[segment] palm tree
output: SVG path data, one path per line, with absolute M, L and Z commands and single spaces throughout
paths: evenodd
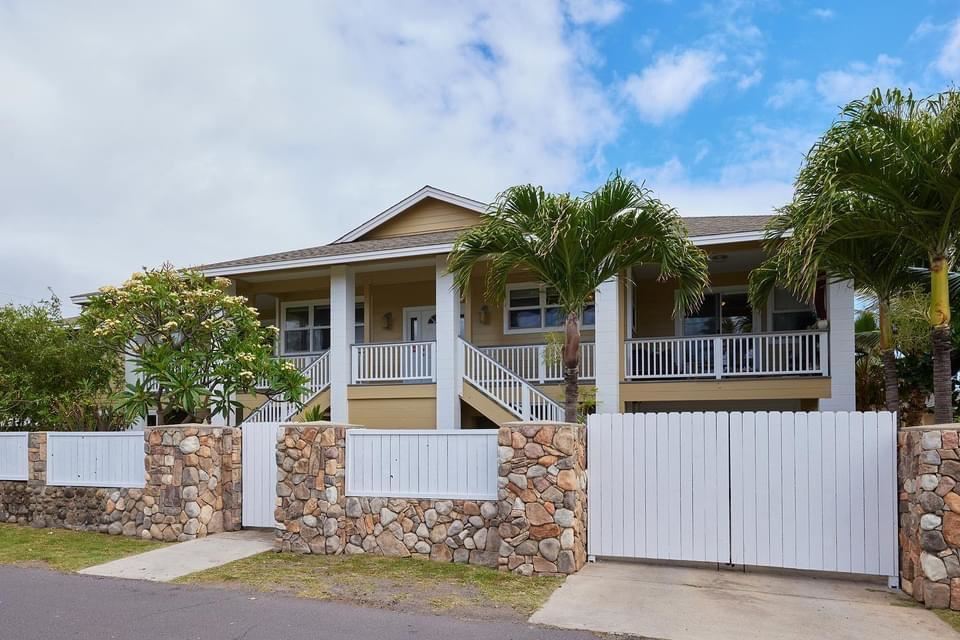
M 885 206 L 882 202 L 853 194 L 840 194 L 824 208 L 824 201 L 808 202 L 796 201 L 785 207 L 768 225 L 765 249 L 770 257 L 751 273 L 749 292 L 752 304 L 757 308 L 764 306 L 769 294 L 777 284 L 789 289 L 802 298 L 813 299 L 818 283 L 822 281 L 853 281 L 858 291 L 876 298 L 878 311 L 878 343 L 883 367 L 885 405 L 888 411 L 900 411 L 899 382 L 896 364 L 896 351 L 890 315 L 890 304 L 898 296 L 917 284 L 918 276 L 910 269 L 924 260 L 917 252 L 911 252 L 898 241 L 887 236 L 849 237 L 843 232 L 847 219 L 866 213 L 882 217 Z M 839 317 L 830 320 L 840 321 Z
M 938 423 L 953 422 L 949 291 L 948 273 L 960 246 L 960 92 L 949 91 L 924 99 L 915 99 L 912 94 L 894 90 L 882 93 L 876 88 L 868 98 L 852 102 L 842 110 L 842 116 L 813 147 L 797 180 L 795 202 L 828 215 L 838 194 L 851 193 L 884 204 L 846 217 L 833 228 L 836 233 L 848 238 L 887 237 L 906 253 L 922 252 L 930 272 L 931 304 L 929 318 L 933 351 L 935 418 Z
M 565 420 L 575 422 L 577 418 L 580 316 L 599 286 L 631 266 L 642 263 L 658 263 L 660 280 L 672 279 L 677 282 L 675 312 L 694 308 L 701 303 L 708 280 L 706 255 L 689 241 L 685 225 L 673 209 L 652 196 L 650 190 L 616 173 L 596 191 L 577 197 L 566 194 L 547 194 L 542 187 L 527 185 L 514 186 L 500 194 L 481 224 L 466 231 L 457 238 L 449 259 L 449 267 L 460 290 L 467 290 L 474 269 L 482 262 L 487 263 L 486 296 L 492 300 L 505 301 L 508 276 L 516 270 L 528 270 L 555 293 L 566 316 L 563 355 L 565 391 Z

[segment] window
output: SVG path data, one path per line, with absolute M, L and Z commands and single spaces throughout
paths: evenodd
M 773 331 L 801 331 L 811 328 L 817 321 L 817 316 L 810 303 L 803 302 L 797 299 L 789 290 L 776 288 L 772 294 L 771 315 L 771 327 Z
M 682 334 L 686 336 L 694 336 L 747 333 L 753 331 L 753 312 L 748 299 L 747 293 L 742 290 L 732 290 L 728 291 L 712 291 L 705 294 L 703 302 L 698 309 L 687 314 L 683 319 Z
M 556 290 L 542 285 L 530 284 L 508 285 L 505 313 L 505 332 L 512 333 L 533 332 L 563 328 L 565 317 Z M 586 327 L 595 325 L 595 307 L 592 302 L 584 308 L 581 318 L 581 324 Z
M 284 306 L 282 328 L 283 354 L 318 353 L 329 349 L 331 340 L 331 313 L 329 304 L 293 303 Z M 362 343 L 364 338 L 364 309 L 363 302 L 357 302 L 354 317 L 354 330 L 353 339 L 355 343 Z

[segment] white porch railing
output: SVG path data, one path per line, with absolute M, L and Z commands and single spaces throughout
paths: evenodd
M 559 382 L 563 380 L 563 366 L 560 354 L 561 347 L 542 344 L 537 345 L 526 345 L 479 347 L 480 351 L 523 379 L 540 384 Z M 590 381 L 595 379 L 595 343 L 581 343 L 579 374 L 579 380 Z M 552 349 L 556 349 L 557 353 L 548 353 Z
M 464 380 L 472 384 L 494 401 L 522 420 L 551 421 L 564 421 L 564 410 L 562 406 L 496 361 L 462 339 L 458 339 L 460 364 Z
M 290 420 L 299 410 L 301 406 L 311 400 L 320 393 L 329 387 L 330 382 L 328 353 L 325 353 L 316 357 L 302 372 L 307 378 L 307 393 L 302 404 L 276 399 L 269 400 L 262 405 L 243 421 L 246 423 L 260 423 L 283 422 Z
M 711 378 L 753 376 L 828 375 L 828 333 L 824 331 L 753 333 L 729 335 L 640 339 L 627 341 L 625 345 L 625 378 L 630 379 Z
M 322 357 L 323 353 L 316 353 L 314 354 L 308 354 L 288 355 L 274 356 L 274 359 L 292 363 L 298 371 L 303 371 L 313 363 Z M 266 389 L 268 385 L 264 379 L 258 379 L 257 384 L 257 389 Z
M 383 382 L 403 382 L 412 381 L 435 382 L 436 342 L 401 342 L 399 343 L 378 343 L 353 345 L 351 352 L 352 380 L 353 384 Z

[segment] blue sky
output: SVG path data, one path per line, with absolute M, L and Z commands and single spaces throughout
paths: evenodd
M 945 0 L 807 3 L 796 0 L 561 0 L 462 2 L 356 0 L 348 3 L 169 0 L 163 3 L 40 3 L 29 0 L 0 0 L 0 193 L 0 302 L 23 303 L 48 297 L 50 288 L 62 298 L 123 280 L 134 270 L 168 261 L 183 266 L 327 243 L 426 184 L 486 201 L 511 184 L 530 182 L 574 192 L 593 188 L 616 168 L 645 183 L 683 215 L 766 213 L 788 201 L 803 154 L 836 116 L 839 105 L 877 85 L 911 87 L 922 94 L 944 90 L 960 77 L 960 4 Z

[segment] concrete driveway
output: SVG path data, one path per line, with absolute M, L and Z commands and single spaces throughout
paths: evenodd
M 600 561 L 570 577 L 529 621 L 566 628 L 625 634 L 668 640 L 732 639 L 785 640 L 813 638 L 891 640 L 916 640 L 951 637 L 955 632 L 931 612 L 911 605 L 904 597 L 889 592 L 883 584 L 779 574 L 757 573 L 608 561 Z

